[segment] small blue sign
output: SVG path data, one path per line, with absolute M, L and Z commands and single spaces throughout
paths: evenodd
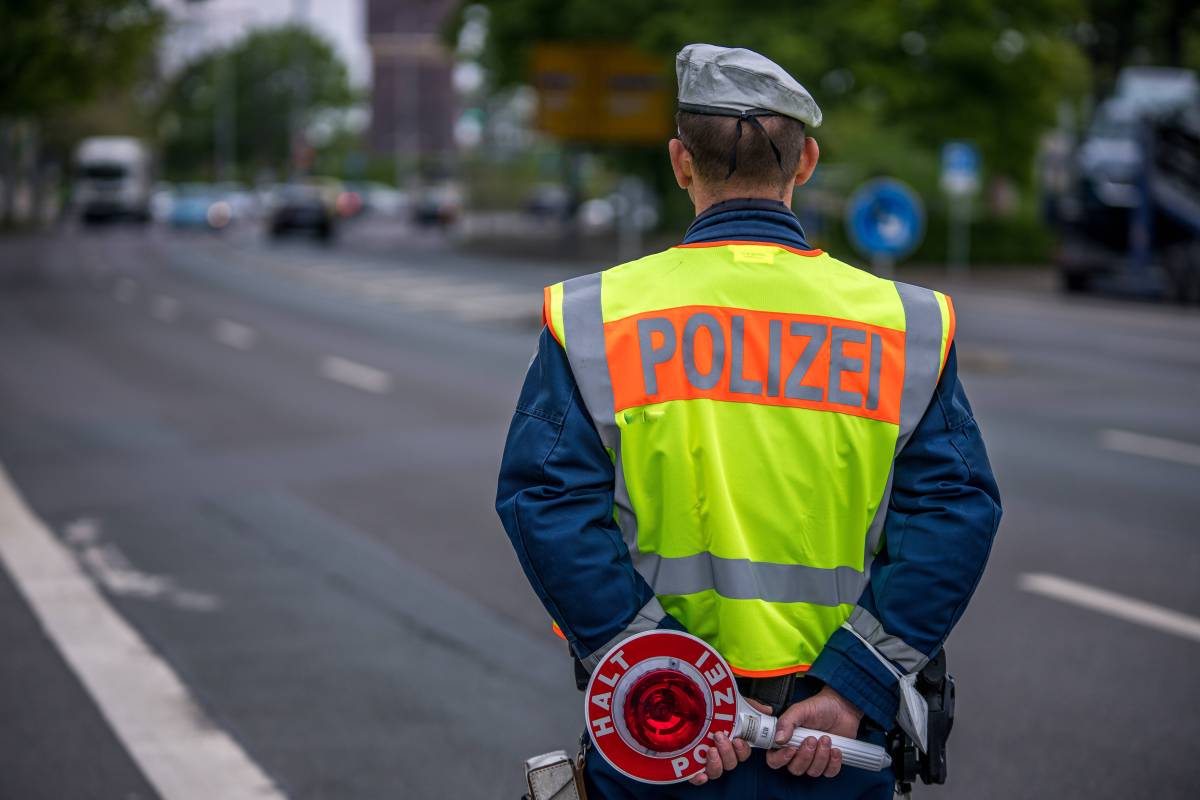
M 948 141 L 943 144 L 941 155 L 941 183 L 943 190 L 952 195 L 972 194 L 979 189 L 981 160 L 978 148 L 972 141 Z
M 907 257 L 921 244 L 925 228 L 925 217 L 922 201 L 911 188 L 899 180 L 888 178 L 879 178 L 867 182 L 854 192 L 848 202 L 846 216 L 847 232 L 852 244 L 863 256 L 874 259 L 884 258 L 895 260 Z

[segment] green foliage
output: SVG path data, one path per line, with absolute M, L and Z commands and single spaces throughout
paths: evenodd
M 972 222 L 970 230 L 970 259 L 972 264 L 995 266 L 1022 266 L 1045 263 L 1051 258 L 1055 235 L 1029 210 L 1022 209 L 1021 213 L 1005 218 L 982 216 Z M 902 273 L 905 264 L 922 267 L 947 263 L 948 254 L 948 220 L 943 208 L 929 208 L 924 239 L 917 251 L 900 266 Z M 851 244 L 841 219 L 826 219 L 824 228 L 806 228 L 811 245 L 828 251 L 836 257 L 854 265 L 868 265 L 869 259 L 859 255 Z
M 0 5 L 0 30 L 3 38 L 0 47 L 0 117 L 38 116 L 87 103 L 104 89 L 125 86 L 134 80 L 153 52 L 164 16 L 152 0 L 5 0 Z
M 199 176 L 212 164 L 221 119 L 231 119 L 239 174 L 248 176 L 261 169 L 279 170 L 289 161 L 293 124 L 305 126 L 320 112 L 347 108 L 359 100 L 349 85 L 347 69 L 328 43 L 305 27 L 287 26 L 254 31 L 229 48 L 209 52 L 184 68 L 166 88 L 160 110 L 160 127 L 166 171 L 173 176 Z
M 487 64 L 500 84 L 524 80 L 530 45 L 540 40 L 630 40 L 667 59 L 686 43 L 700 41 L 753 48 L 774 59 L 809 87 L 827 114 L 830 127 L 816 133 L 832 154 L 871 157 L 880 134 L 899 137 L 928 153 L 935 153 L 945 138 L 968 138 L 979 143 L 988 169 L 1026 183 L 1040 132 L 1054 123 L 1056 105 L 1062 97 L 1081 94 L 1087 87 L 1087 65 L 1079 48 L 1061 34 L 1085 15 L 1080 0 L 1028 0 L 1002 6 L 989 0 L 905 0 L 883 3 L 847 3 L 841 0 L 810 0 L 802 4 L 780 0 L 762 0 L 751 5 L 733 0 L 664 0 L 652 4 L 629 0 L 485 0 L 491 12 Z M 856 152 L 834 141 L 838 117 L 847 113 L 868 121 L 876 134 L 869 146 Z
M 1154 2 L 1139 0 L 1087 0 L 1088 10 L 1087 21 L 1077 29 L 1076 33 L 1093 65 L 1097 84 L 1104 93 L 1111 89 L 1121 68 L 1131 64 L 1145 64 L 1200 69 L 1200 5 L 1193 0 L 1158 0 Z

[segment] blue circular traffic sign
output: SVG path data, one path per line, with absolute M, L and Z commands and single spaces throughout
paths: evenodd
M 898 260 L 910 255 L 921 244 L 925 229 L 925 216 L 922 202 L 917 194 L 905 183 L 891 178 L 879 178 L 866 182 L 852 194 L 847 204 L 846 217 L 847 233 L 853 246 L 865 257 Z

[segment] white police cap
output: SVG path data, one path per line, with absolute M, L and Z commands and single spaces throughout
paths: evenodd
M 723 47 L 707 44 L 691 44 L 684 47 L 676 56 L 679 109 L 687 112 L 732 116 L 775 114 L 793 118 L 811 127 L 820 126 L 822 113 L 810 93 L 781 67 L 769 59 L 749 49 Z

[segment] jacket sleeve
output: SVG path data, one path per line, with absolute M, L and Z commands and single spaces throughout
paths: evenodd
M 632 560 L 614 518 L 615 467 L 586 410 L 562 348 L 544 327 L 536 354 L 529 367 L 508 434 L 499 476 L 496 508 L 521 565 L 534 590 L 577 656 L 589 672 L 612 645 L 631 634 L 658 627 L 683 628 L 663 610 L 648 584 L 633 568 Z
M 902 673 L 917 672 L 936 654 L 963 612 L 984 570 L 1001 515 L 1000 497 L 979 430 L 957 374 L 956 350 L 952 347 L 929 408 L 894 464 L 893 487 L 884 529 L 885 544 L 873 563 L 870 580 L 847 624 L 835 631 L 808 673 L 835 689 L 886 730 L 892 726 L 898 709 L 898 681 L 879 659 L 886 658 Z

